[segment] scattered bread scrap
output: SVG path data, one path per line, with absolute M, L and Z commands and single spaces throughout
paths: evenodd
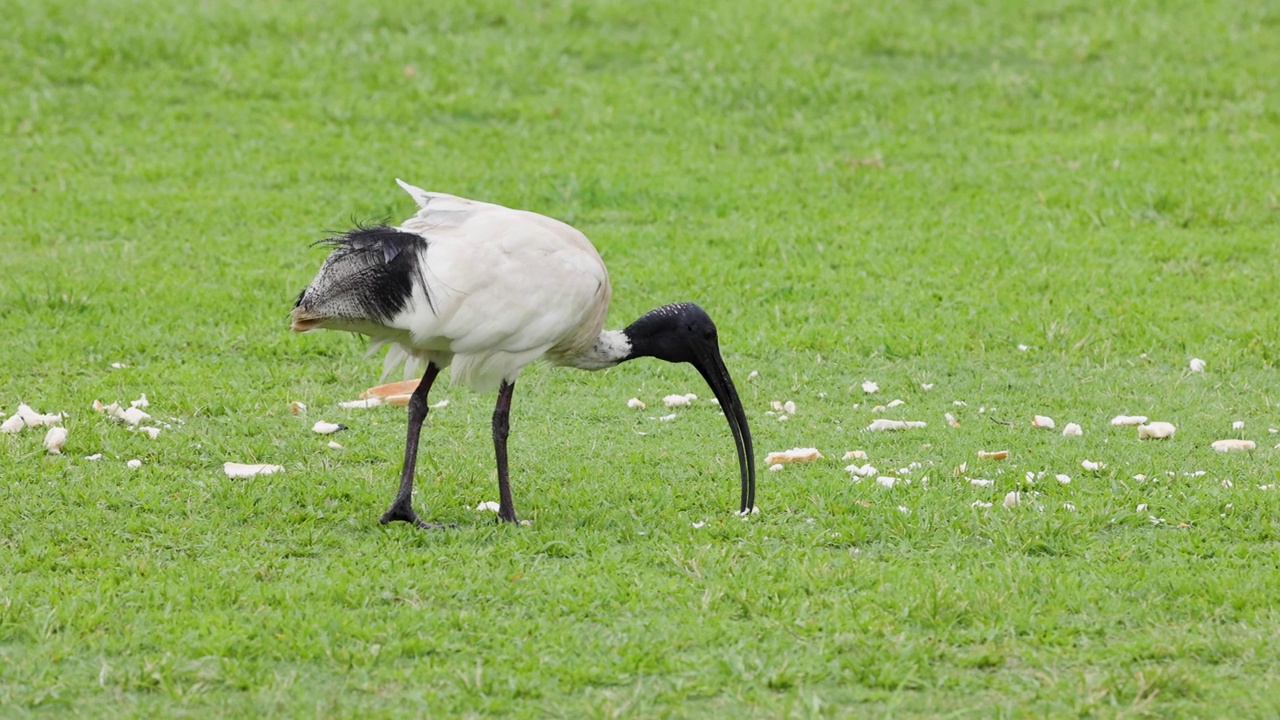
M 907 421 L 884 419 L 876 419 L 865 428 L 869 431 L 893 431 L 926 427 L 927 423 L 920 421 Z
M 150 415 L 139 408 L 140 407 L 132 406 L 123 410 L 118 402 L 114 402 L 109 405 L 102 404 L 99 400 L 95 400 L 92 406 L 94 410 L 103 413 L 112 418 L 131 426 L 136 426 L 143 420 L 151 419 Z
M 977 455 L 979 459 L 1000 460 L 1006 460 L 1009 456 L 1009 450 L 1001 450 L 999 451 L 978 451 Z
M 63 419 L 63 414 L 44 414 L 34 410 L 28 405 L 24 403 L 20 403 L 15 414 L 6 421 L 0 431 L 12 433 L 20 430 L 24 427 L 38 427 L 48 425 L 55 425 L 61 423 Z
M 342 401 L 338 403 L 339 407 L 346 409 L 365 408 L 369 408 L 379 406 L 384 404 L 384 398 L 375 396 L 351 401 Z M 302 410 L 305 411 L 306 407 L 302 404 Z M 295 404 L 301 405 L 299 402 Z
M 66 428 L 58 426 L 54 426 L 49 429 L 44 439 L 44 444 L 49 454 L 62 454 L 62 450 L 67 440 L 68 432 Z
M 809 462 L 823 457 L 817 448 L 794 448 L 786 451 L 770 452 L 765 459 L 765 465 L 771 465 L 779 463 Z
M 34 410 L 29 406 L 25 404 L 18 404 L 17 413 L 27 427 L 38 427 L 44 425 L 52 425 L 62 422 L 62 414 L 57 414 L 45 415 Z
M 328 435 L 347 429 L 346 425 L 337 424 L 324 421 L 318 421 L 312 426 L 312 431 L 317 434 Z
M 411 379 L 399 382 L 380 385 L 370 388 L 359 395 L 359 399 L 380 398 L 384 398 L 395 395 L 410 394 L 419 386 L 420 379 Z
M 1176 431 L 1176 427 L 1171 423 L 1158 421 L 1137 426 L 1138 439 L 1142 440 L 1151 439 L 1165 439 L 1173 437 Z
M 225 462 L 223 465 L 224 472 L 229 478 L 238 479 L 250 478 L 260 475 L 268 475 L 283 471 L 284 467 L 279 465 L 261 464 L 246 464 L 231 462 Z
M 1250 440 L 1236 439 L 1225 439 L 1216 441 L 1211 444 L 1212 449 L 1219 452 L 1240 451 L 1253 451 L 1256 447 L 1256 443 Z

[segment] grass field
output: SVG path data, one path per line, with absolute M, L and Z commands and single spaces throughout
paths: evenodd
M 1280 493 L 1278 482 L 1280 222 L 1280 6 L 1273 2 L 792 2 L 530 2 L 333 3 L 4 0 L 0 17 L 0 411 L 67 412 L 67 454 L 46 456 L 37 428 L 0 438 L 0 716 L 1049 717 L 1264 717 L 1280 715 Z M 379 378 L 356 336 L 288 333 L 287 311 L 325 254 L 307 244 L 358 220 L 402 219 L 413 209 L 393 178 L 540 212 L 574 223 L 593 239 L 612 271 L 614 328 L 661 303 L 695 299 L 711 312 L 751 420 L 758 453 L 816 445 L 825 459 L 759 475 L 759 516 L 738 519 L 734 448 L 722 417 L 704 400 L 661 423 L 663 394 L 706 391 L 689 367 L 639 362 L 596 374 L 530 367 L 516 388 L 511 446 L 516 507 L 532 527 L 500 527 L 474 506 L 497 497 L 488 424 L 493 398 L 441 385 L 426 429 L 416 505 L 425 518 L 458 525 L 434 534 L 376 523 L 397 487 L 404 412 L 337 408 Z M 92 412 L 91 401 L 133 400 L 142 392 L 167 428 L 154 441 Z M 1124 412 L 1176 423 L 1174 440 L 1147 443 L 1107 420 Z M 284 464 L 282 475 L 231 481 L 220 470 L 225 460 Z M 851 449 L 899 482 L 890 489 L 842 470 Z M 335 452 L 308 429 L 317 418 L 349 424 Z M 863 431 L 876 416 L 929 422 L 903 434 Z M 1208 444 L 1226 436 L 1257 440 L 1255 452 L 1215 454 Z M 799 407 L 785 423 L 767 412 L 786 399 Z M 1031 428 L 1033 414 L 1053 416 L 1058 431 Z M 1004 449 L 1008 461 L 978 460 L 977 451 Z

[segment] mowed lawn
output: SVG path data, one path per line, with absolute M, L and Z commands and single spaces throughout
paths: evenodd
M 1280 477 L 1280 310 L 1280 6 L 1273 2 L 605 2 L 207 2 L 6 0 L 0 16 L 0 421 L 25 404 L 66 415 L 66 454 L 45 454 L 42 427 L 0 437 L 0 716 L 635 717 L 1265 717 L 1280 714 Z M 728 428 L 693 369 L 641 361 L 596 374 L 531 366 L 517 383 L 510 444 L 516 507 L 532 526 L 499 526 L 476 505 L 497 498 L 489 422 L 493 398 L 437 384 L 415 499 L 424 518 L 457 525 L 441 533 L 376 523 L 395 491 L 404 438 L 403 410 L 338 408 L 379 379 L 380 364 L 353 335 L 289 333 L 286 313 L 325 255 L 309 244 L 357 221 L 401 220 L 414 209 L 393 180 L 537 211 L 574 223 L 596 242 L 612 273 L 611 328 L 665 302 L 696 300 L 712 314 L 755 434 L 760 514 L 737 518 L 736 461 Z M 144 392 L 160 435 L 153 440 L 92 411 L 93 400 L 129 402 Z M 1121 413 L 1175 423 L 1174 439 L 1150 442 L 1108 421 Z M 221 472 L 224 461 L 283 464 L 280 475 L 233 481 Z M 823 459 L 767 472 L 766 453 L 815 446 Z M 335 451 L 309 429 L 317 419 L 348 424 Z M 876 417 L 927 422 L 898 433 L 863 430 Z M 851 449 L 878 469 L 866 480 L 844 470 Z M 1211 441 L 1253 439 L 1253 452 L 1214 453 Z M 663 395 L 697 392 L 692 407 L 667 410 Z M 1056 429 L 1032 428 L 1033 415 L 1054 417 Z M 770 403 L 796 403 L 784 421 Z

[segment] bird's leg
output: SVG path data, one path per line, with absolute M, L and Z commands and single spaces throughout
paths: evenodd
M 412 491 L 420 433 L 422 425 L 428 413 L 427 396 L 440 370 L 436 363 L 429 363 L 422 380 L 412 394 L 408 406 L 408 426 L 403 469 L 399 490 L 391 506 L 381 518 L 379 523 L 386 524 L 393 521 L 404 521 L 425 529 L 438 529 L 444 527 L 423 522 L 412 508 Z
M 514 387 L 514 383 L 503 381 L 500 388 L 492 420 L 493 435 L 498 475 L 500 500 L 498 517 L 499 521 L 517 522 L 509 480 L 507 450 L 507 440 L 509 428 L 509 414 Z

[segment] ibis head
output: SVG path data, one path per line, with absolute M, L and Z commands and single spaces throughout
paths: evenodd
M 641 357 L 651 357 L 673 363 L 689 363 L 700 373 L 714 394 L 728 422 L 736 443 L 741 479 L 741 513 L 751 513 L 755 504 L 755 469 L 751 435 L 744 410 L 720 351 L 716 326 L 707 313 L 698 305 L 691 303 L 676 303 L 657 308 L 645 314 L 622 331 L 630 345 L 628 360 Z

